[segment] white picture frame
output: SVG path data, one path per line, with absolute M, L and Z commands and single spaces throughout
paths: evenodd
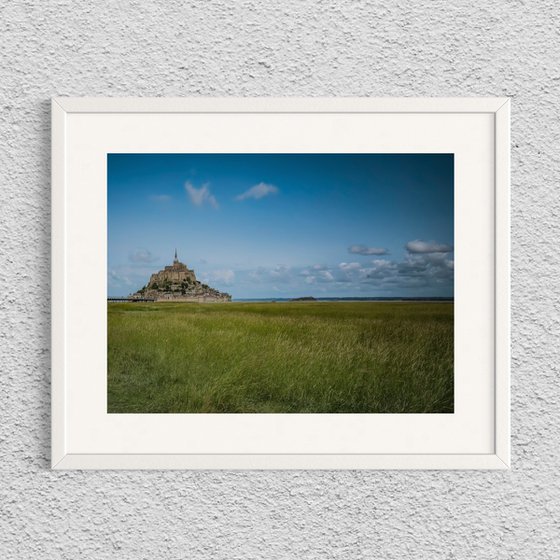
M 58 98 L 52 99 L 52 469 L 504 469 L 510 466 L 509 374 L 509 213 L 510 103 L 508 98 L 213 98 Z M 306 414 L 106 414 L 106 368 L 106 255 L 106 154 L 110 152 L 150 153 L 189 152 L 206 152 L 343 152 L 347 151 L 379 153 L 453 152 L 457 154 L 455 191 L 456 255 L 455 301 L 456 405 L 454 414 Z

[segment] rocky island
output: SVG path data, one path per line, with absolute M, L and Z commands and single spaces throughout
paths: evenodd
M 211 302 L 231 302 L 231 295 L 217 290 L 197 280 L 194 271 L 178 260 L 176 249 L 173 264 L 153 274 L 145 286 L 130 296 L 131 299 L 152 299 L 156 301 Z

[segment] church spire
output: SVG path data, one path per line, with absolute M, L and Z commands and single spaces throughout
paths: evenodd
M 175 248 L 174 262 L 177 262 L 178 260 L 177 253 L 177 249 Z

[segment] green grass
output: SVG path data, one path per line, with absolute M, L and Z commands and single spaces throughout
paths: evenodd
M 291 302 L 287 303 L 237 303 L 205 304 L 183 303 L 108 303 L 108 413 L 188 413 L 197 412 L 232 413 L 236 412 L 347 413 L 453 413 L 453 303 L 369 302 Z

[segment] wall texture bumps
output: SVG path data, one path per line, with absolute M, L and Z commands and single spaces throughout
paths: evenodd
M 285 0 L 281 2 L 192 0 L 88 2 L 18 0 L 0 3 L 0 139 L 1 337 L 0 370 L 0 556 L 7 558 L 248 558 L 519 559 L 560 557 L 559 432 L 559 255 L 559 125 L 560 47 L 557 4 L 551 0 L 474 3 L 469 1 L 365 2 Z M 54 95 L 236 96 L 464 96 L 503 95 L 512 97 L 513 347 L 513 469 L 506 472 L 50 472 L 49 467 L 49 313 L 50 149 L 49 98 Z

